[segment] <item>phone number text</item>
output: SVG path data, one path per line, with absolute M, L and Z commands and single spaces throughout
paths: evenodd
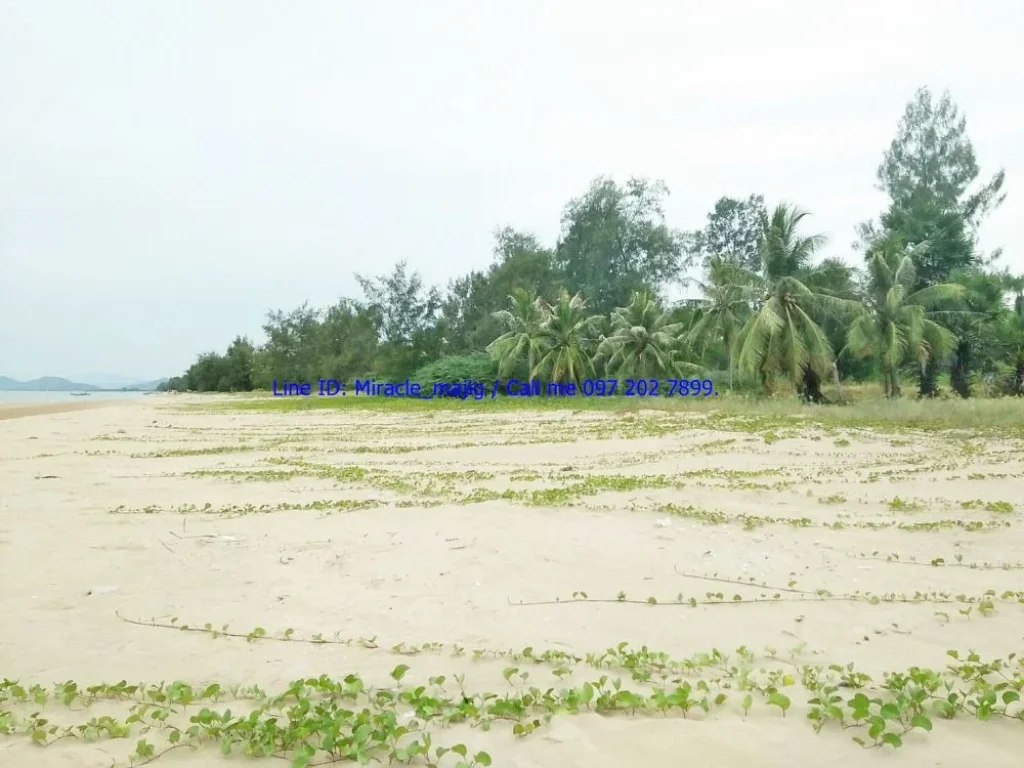
M 713 380 L 696 378 L 692 379 L 585 379 L 578 383 L 572 382 L 566 383 L 550 382 L 545 385 L 536 380 L 530 381 L 508 380 L 503 388 L 505 396 L 535 396 L 540 395 L 570 397 L 578 396 L 589 397 L 609 397 L 619 395 L 627 397 L 657 397 L 661 396 L 698 397 L 718 396 Z

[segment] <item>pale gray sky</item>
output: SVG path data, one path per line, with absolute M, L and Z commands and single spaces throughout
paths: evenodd
M 562 207 L 597 175 L 661 177 L 671 189 L 669 223 L 680 228 L 697 228 L 719 195 L 765 194 L 768 203 L 792 201 L 813 212 L 810 227 L 831 237 L 827 253 L 853 261 L 854 224 L 881 211 L 885 198 L 873 188 L 875 170 L 916 87 L 947 88 L 964 111 L 984 176 L 1006 167 L 1008 200 L 983 229 L 982 247 L 1005 246 L 1004 264 L 1024 271 L 1024 141 L 1024 68 L 1019 65 L 1024 13 L 1022 0 L 806 2 L 730 2 L 566 0 L 378 2 L 199 2 L 0 0 L 0 373 L 20 378 L 97 370 L 150 378 L 179 373 L 199 352 L 223 348 L 237 332 L 259 337 L 265 311 L 359 295 L 351 273 L 381 274 L 402 258 L 435 284 L 490 263 L 493 230 L 507 223 L 555 241 Z

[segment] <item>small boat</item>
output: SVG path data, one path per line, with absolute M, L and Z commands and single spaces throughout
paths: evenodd
M 71 392 L 70 395 L 73 396 L 90 396 L 91 392 Z

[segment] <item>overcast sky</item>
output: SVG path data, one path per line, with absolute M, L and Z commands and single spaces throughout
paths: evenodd
M 669 222 L 678 228 L 698 228 L 717 197 L 762 193 L 769 204 L 791 201 L 813 212 L 809 228 L 830 236 L 827 254 L 856 262 L 854 225 L 879 213 L 886 200 L 874 187 L 874 172 L 916 87 L 948 88 L 965 114 L 984 177 L 1006 167 L 1008 199 L 981 231 L 983 248 L 1006 247 L 1005 265 L 1024 272 L 1024 132 L 1023 1 L 905 2 L 708 2 L 623 0 L 320 2 L 0 0 L 0 373 L 19 378 L 97 371 L 149 378 L 180 373 L 199 352 L 224 348 L 238 332 L 260 338 L 265 311 L 359 295 L 352 273 L 381 274 L 402 258 L 437 285 L 490 262 L 494 228 L 508 223 L 554 243 L 562 207 L 598 174 L 660 178 L 671 188 Z

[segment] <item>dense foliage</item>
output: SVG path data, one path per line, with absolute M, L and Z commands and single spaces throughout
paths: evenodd
M 722 371 L 722 383 L 770 392 L 785 382 L 805 399 L 822 402 L 822 382 L 875 379 L 890 398 L 901 395 L 901 379 L 914 378 L 920 396 L 935 396 L 944 372 L 953 391 L 965 398 L 979 392 L 1024 395 L 1024 279 L 994 268 L 999 252 L 986 256 L 977 249 L 977 231 L 985 216 L 1005 200 L 1003 171 L 983 184 L 963 118 L 947 93 L 937 99 L 924 87 L 910 101 L 876 177 L 891 201 L 876 221 L 860 224 L 861 267 L 824 255 L 825 237 L 805 232 L 808 212 L 789 204 L 767 207 L 760 195 L 717 201 L 703 230 L 685 233 L 668 227 L 664 215 L 665 185 L 636 177 L 623 185 L 598 177 L 584 195 L 565 205 L 559 241 L 550 249 L 529 234 L 508 228 L 498 231 L 491 265 L 452 281 L 445 290 L 427 286 L 401 262 L 388 274 L 372 278 L 356 275 L 364 296 L 320 310 L 307 307 L 268 314 L 263 345 L 237 337 L 223 354 L 205 353 L 165 390 L 238 391 L 269 388 L 273 380 L 314 381 L 319 378 L 437 381 L 512 376 L 567 382 L 596 375 L 660 377 Z M 703 297 L 667 306 L 666 289 L 674 282 L 696 285 Z M 685 277 L 690 269 L 701 269 L 701 280 Z

